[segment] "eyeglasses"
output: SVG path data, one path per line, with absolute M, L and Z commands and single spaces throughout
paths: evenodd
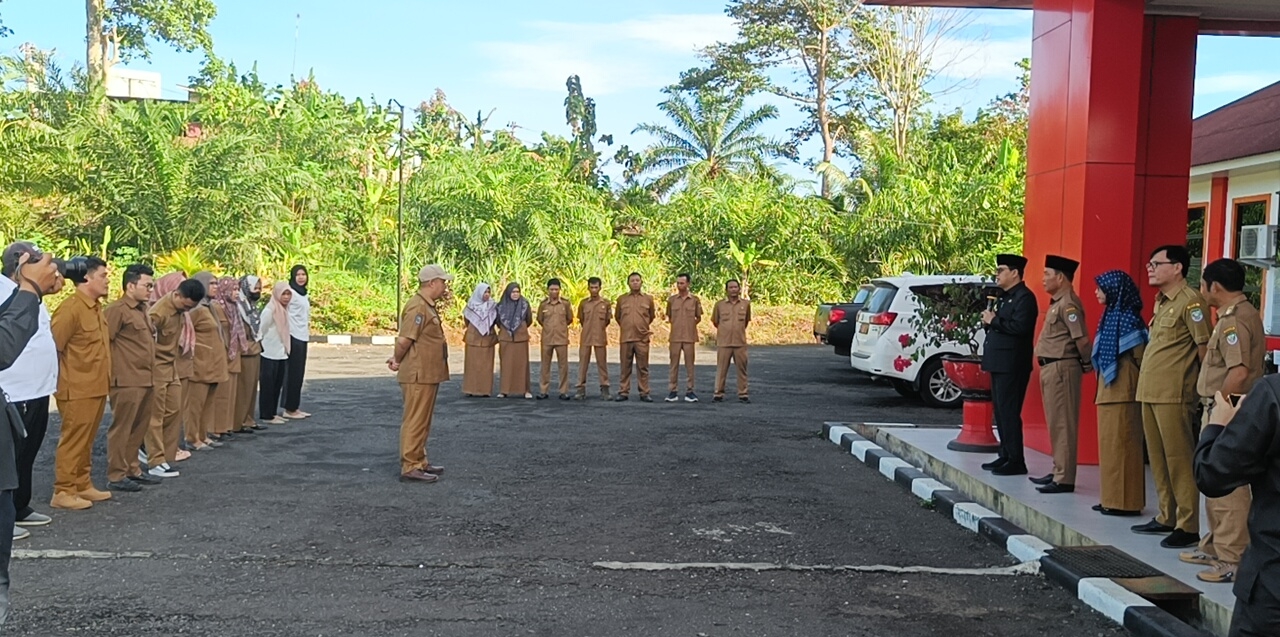
M 1175 262 L 1169 261 L 1151 261 L 1146 264 L 1146 268 L 1149 270 L 1153 270 L 1157 269 L 1160 265 L 1170 265 Z
M 1005 266 L 998 266 L 996 270 L 996 274 L 1001 274 L 1012 271 L 1011 270 L 1011 269 Z

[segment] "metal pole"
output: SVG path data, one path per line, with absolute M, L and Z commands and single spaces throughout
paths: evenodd
M 398 177 L 399 187 L 396 222 L 397 236 L 397 245 L 396 296 L 397 301 L 396 312 L 397 327 L 400 327 L 402 308 L 403 280 L 403 209 L 405 188 L 404 169 L 405 123 L 405 107 L 394 98 L 392 101 L 399 107 L 399 137 L 397 153 L 398 159 Z

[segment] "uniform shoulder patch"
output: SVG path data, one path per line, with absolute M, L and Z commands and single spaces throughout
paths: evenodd
M 1204 314 L 1202 308 L 1201 310 L 1198 304 L 1197 304 L 1193 306 L 1189 306 L 1189 315 L 1193 322 L 1199 323 L 1204 321 Z
M 415 325 L 422 325 L 424 317 L 421 313 L 420 313 L 415 316 Z
M 1239 337 L 1237 332 L 1233 329 L 1225 333 L 1225 340 L 1228 345 L 1234 346 L 1239 343 Z

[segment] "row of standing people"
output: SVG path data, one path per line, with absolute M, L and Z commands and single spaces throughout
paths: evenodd
M 1059 256 L 1046 257 L 1043 285 L 1052 298 L 1038 340 L 1032 341 L 1039 312 L 1035 298 L 1022 279 L 1028 261 L 1019 255 L 999 255 L 997 283 L 1005 293 L 982 318 L 988 327 L 983 366 L 990 371 L 1001 447 L 997 459 L 982 466 L 997 475 L 1027 474 L 1022 444 L 1022 405 L 1033 364 L 1040 366 L 1040 387 L 1053 455 L 1053 472 L 1029 479 L 1045 494 L 1071 493 L 1075 491 L 1081 382 L 1084 373 L 1098 372 L 1096 397 L 1101 495 L 1093 510 L 1108 516 L 1141 516 L 1145 506 L 1144 439 L 1159 502 L 1155 518 L 1132 527 L 1134 533 L 1160 535 L 1163 548 L 1192 549 L 1179 554 L 1181 561 L 1205 566 L 1198 579 L 1229 584 L 1242 576 L 1241 562 L 1249 543 L 1248 518 L 1251 502 L 1249 486 L 1226 487 L 1211 480 L 1197 483 L 1195 431 L 1208 425 L 1214 413 L 1234 412 L 1234 401 L 1250 392 L 1264 374 L 1266 345 L 1261 316 L 1245 294 L 1245 267 L 1232 259 L 1221 259 L 1204 267 L 1198 291 L 1185 281 L 1191 258 L 1185 247 L 1172 245 L 1153 250 L 1146 266 L 1149 285 L 1157 291 L 1152 319 L 1144 321 L 1142 297 L 1130 275 L 1117 269 L 1095 277 L 1097 299 L 1105 308 L 1094 336 L 1085 329 L 1085 307 L 1071 286 L 1079 262 Z M 1207 533 L 1201 537 L 1200 494 L 1206 494 Z M 1223 406 L 1223 396 L 1232 396 L 1232 404 Z

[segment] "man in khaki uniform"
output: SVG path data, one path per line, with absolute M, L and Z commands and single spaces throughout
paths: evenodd
M 1054 458 L 1053 473 L 1040 478 L 1030 478 L 1040 493 L 1073 493 L 1077 466 L 1078 435 L 1082 374 L 1091 371 L 1092 342 L 1086 329 L 1084 306 L 1071 285 L 1079 262 L 1061 256 L 1047 255 L 1042 285 L 1052 298 L 1034 354 L 1041 368 L 1040 379 L 1043 405 Z
M 589 297 L 581 301 L 578 308 L 577 315 L 581 330 L 580 334 L 579 369 L 576 400 L 585 400 L 587 375 L 593 353 L 597 364 L 601 399 L 610 400 L 610 382 L 607 365 L 607 350 L 608 340 L 607 329 L 613 318 L 612 309 L 609 301 L 601 296 L 602 282 L 598 277 L 590 277 L 588 281 Z
M 111 493 L 94 488 L 90 480 L 92 446 L 104 413 L 109 389 L 111 365 L 108 332 L 100 300 L 108 295 L 108 275 L 106 263 L 97 257 L 87 257 L 82 261 L 72 260 L 67 267 L 68 278 L 75 286 L 75 292 L 61 303 L 51 316 L 51 327 L 59 358 L 58 388 L 54 395 L 62 419 L 61 430 L 56 452 L 54 493 L 50 505 L 54 508 L 73 510 L 87 509 L 95 502 L 111 499 Z
M 748 368 L 748 353 L 746 331 L 751 319 L 751 301 L 740 298 L 741 286 L 737 280 L 731 280 L 726 283 L 727 298 L 717 302 L 713 309 L 712 321 L 717 330 L 716 346 L 717 350 L 717 371 L 713 398 L 713 402 L 723 402 L 728 371 L 731 362 L 735 364 L 737 371 L 737 387 L 739 400 L 744 403 L 749 403 Z
M 1142 405 L 1144 431 L 1150 464 L 1159 500 L 1159 514 L 1148 523 L 1131 527 L 1135 533 L 1167 535 L 1160 543 L 1164 548 L 1188 548 L 1199 543 L 1199 495 L 1193 472 L 1193 419 L 1199 399 L 1196 386 L 1210 331 L 1208 310 L 1202 296 L 1186 284 L 1185 275 L 1191 258 L 1183 246 L 1159 247 L 1153 252 L 1147 265 L 1149 284 L 1160 289 L 1150 325 L 1150 338 L 1141 365 L 1136 398 Z
M 449 380 L 448 350 L 441 317 L 437 307 L 438 301 L 448 293 L 448 284 L 454 277 L 438 265 L 427 265 L 418 273 L 419 289 L 404 308 L 393 355 L 387 362 L 390 369 L 396 372 L 402 391 L 404 404 L 400 440 L 401 482 L 435 483 L 444 471 L 442 467 L 429 464 L 426 451 L 439 384 Z
M 141 264 L 127 266 L 123 277 L 124 295 L 104 310 L 111 350 L 112 376 L 109 394 L 112 418 L 107 434 L 108 486 L 110 490 L 130 492 L 140 491 L 143 484 L 151 485 L 160 484 L 160 478 L 142 474 L 137 456 L 149 426 L 153 410 L 155 343 L 154 329 L 147 312 L 147 302 L 154 284 L 152 268 Z
M 181 280 L 170 292 L 163 293 L 150 309 L 150 319 L 156 334 L 155 361 L 152 369 L 154 398 L 152 418 L 146 437 L 148 475 L 164 478 L 179 477 L 179 473 L 171 464 L 176 462 L 182 431 L 182 384 L 178 367 L 182 356 L 180 341 L 186 320 L 185 315 L 205 297 L 204 286 L 192 279 Z M 163 277 L 156 285 L 165 285 L 167 280 Z
M 541 360 L 539 400 L 547 399 L 550 381 L 552 357 L 556 357 L 559 377 L 558 394 L 559 400 L 569 400 L 569 373 L 567 356 L 569 340 L 569 327 L 573 321 L 573 310 L 571 305 L 561 297 L 561 281 L 553 277 L 547 284 L 548 297 L 541 302 L 537 311 L 537 322 L 542 327 L 541 340 Z
M 1203 424 L 1208 425 L 1214 394 L 1220 392 L 1225 396 L 1245 395 L 1263 375 L 1266 346 L 1261 315 L 1244 294 L 1245 268 L 1232 259 L 1221 259 L 1208 265 L 1203 271 L 1200 289 L 1209 306 L 1218 310 L 1218 321 L 1209 340 L 1200 373 L 1197 388 L 1204 409 Z M 1246 485 L 1221 498 L 1206 497 L 1205 507 L 1209 532 L 1201 539 L 1199 550 L 1180 554 L 1181 561 L 1211 567 L 1196 576 L 1205 582 L 1234 583 L 1238 565 L 1249 541 L 1247 520 L 1252 502 L 1250 487 Z
M 620 402 L 629 400 L 630 382 L 633 364 L 638 376 L 637 385 L 640 401 L 651 403 L 649 379 L 649 350 L 651 334 L 651 325 L 656 316 L 656 306 L 652 296 L 641 293 L 642 279 L 641 274 L 633 272 L 628 277 L 629 292 L 619 297 L 615 305 L 615 311 L 620 329 L 620 388 L 616 400 Z
M 671 327 L 670 336 L 670 359 L 669 392 L 665 402 L 676 402 L 678 398 L 677 388 L 680 359 L 683 354 L 686 372 L 686 392 L 684 398 L 686 402 L 699 402 L 695 392 L 695 345 L 699 339 L 698 326 L 702 318 L 702 308 L 700 300 L 689 292 L 691 278 L 689 274 L 683 273 L 676 277 L 677 294 L 668 298 L 666 315 Z

